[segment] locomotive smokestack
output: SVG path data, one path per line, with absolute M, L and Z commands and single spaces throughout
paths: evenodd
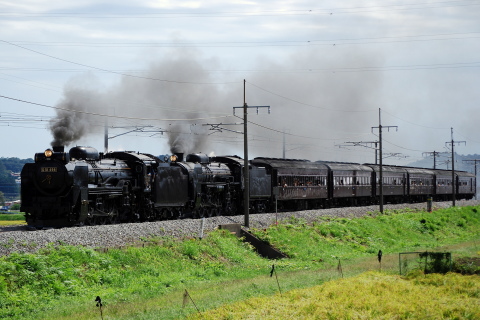
M 64 152 L 64 146 L 52 146 L 54 152 Z
M 175 161 L 180 162 L 184 160 L 184 158 L 183 160 L 184 156 L 184 153 L 181 153 L 177 152 L 173 154 L 177 157 L 177 160 Z

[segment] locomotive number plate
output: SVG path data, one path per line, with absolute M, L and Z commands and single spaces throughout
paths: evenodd
M 57 172 L 57 167 L 41 167 L 41 172 Z

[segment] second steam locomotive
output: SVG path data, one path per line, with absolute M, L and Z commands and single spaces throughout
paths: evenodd
M 67 154 L 62 147 L 36 154 L 34 163 L 25 164 L 21 174 L 21 211 L 25 212 L 28 226 L 36 228 L 102 224 L 194 217 L 241 214 L 243 210 L 243 159 L 237 156 L 208 157 L 204 154 L 188 154 L 184 160 L 182 155 L 159 157 L 144 153 L 120 151 L 103 154 L 93 148 L 76 146 L 70 149 Z M 266 158 L 256 158 L 250 161 L 250 210 L 254 213 L 274 211 L 276 201 L 279 209 L 296 210 L 379 203 L 379 165 L 330 162 L 313 162 L 306 160 Z M 475 194 L 475 175 L 457 170 L 452 177 L 452 171 L 393 166 L 383 166 L 383 194 L 385 201 L 391 203 L 424 201 L 431 196 L 434 200 L 471 199 Z

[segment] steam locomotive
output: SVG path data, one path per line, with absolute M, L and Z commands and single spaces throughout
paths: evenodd
M 78 146 L 70 149 L 68 153 L 60 146 L 35 155 L 35 162 L 24 165 L 21 175 L 21 211 L 25 212 L 28 227 L 37 228 L 88 225 L 223 215 L 241 214 L 243 210 L 243 159 L 237 156 L 225 156 L 209 157 L 204 154 L 188 154 L 184 162 L 182 154 L 160 157 L 144 153 L 124 151 L 100 153 L 95 148 Z M 261 157 L 251 160 L 249 165 L 250 181 L 250 209 L 252 213 L 270 212 L 277 206 L 281 210 L 295 210 L 378 203 L 379 199 L 379 165 L 327 162 L 313 162 L 306 160 L 266 158 Z M 437 200 L 450 200 L 455 189 L 455 198 L 471 199 L 475 194 L 475 175 L 457 170 L 452 178 L 451 171 L 389 166 L 383 166 L 383 194 L 386 202 L 424 201 L 430 196 Z

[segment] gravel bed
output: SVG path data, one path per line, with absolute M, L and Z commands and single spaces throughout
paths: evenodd
M 226 217 L 222 216 L 202 219 L 188 219 L 111 225 L 75 227 L 32 231 L 27 231 L 24 226 L 12 226 L 0 228 L 0 255 L 7 255 L 13 252 L 34 252 L 50 243 L 57 244 L 83 245 L 87 247 L 98 248 L 120 247 L 137 243 L 144 238 L 154 236 L 171 236 L 177 238 L 200 237 L 203 219 L 204 234 L 223 224 L 237 223 L 244 224 L 244 215 Z M 250 227 L 257 228 L 265 228 L 275 223 L 276 219 L 280 221 L 294 217 L 303 219 L 309 222 L 314 221 L 322 216 L 349 217 L 359 217 L 379 210 L 378 205 L 374 206 L 352 207 L 325 209 L 263 214 L 253 214 L 249 216 Z M 384 209 L 419 208 L 426 209 L 426 203 L 409 204 L 385 205 Z M 480 205 L 480 200 L 458 200 L 455 205 L 460 206 Z M 433 208 L 444 208 L 452 206 L 450 202 L 437 202 L 433 204 Z

